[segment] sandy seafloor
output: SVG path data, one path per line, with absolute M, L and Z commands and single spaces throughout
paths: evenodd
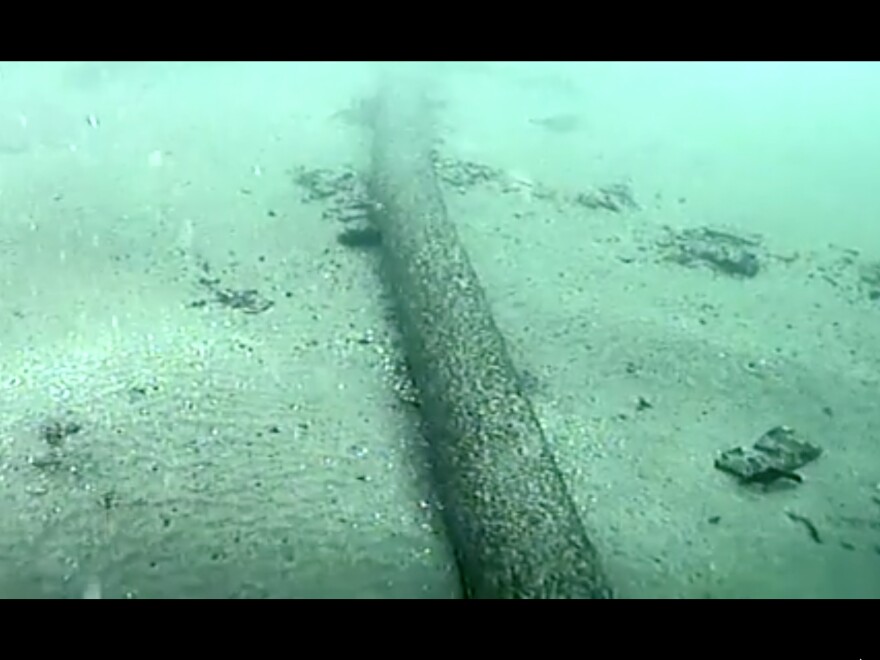
M 0 597 L 456 597 L 460 589 L 432 494 L 414 409 L 399 397 L 401 362 L 394 325 L 370 252 L 339 244 L 340 225 L 293 183 L 294 168 L 365 167 L 370 134 L 335 114 L 372 90 L 373 68 L 362 64 L 2 64 L 0 79 Z M 878 204 L 870 187 L 872 134 L 853 139 L 855 118 L 832 105 L 807 114 L 808 85 L 785 97 L 768 81 L 763 107 L 737 102 L 744 80 L 704 74 L 704 84 L 667 84 L 619 65 L 458 65 L 443 67 L 436 84 L 443 106 L 443 155 L 492 166 L 515 184 L 513 194 L 488 186 L 446 190 L 446 201 L 587 525 L 621 597 L 880 597 L 880 472 L 877 399 L 880 314 L 868 277 L 876 254 Z M 768 490 L 744 486 L 712 467 L 719 451 L 751 442 L 781 423 L 823 448 L 823 456 L 801 470 L 805 482 Z M 677 231 L 706 225 L 761 236 L 762 268 L 755 278 L 739 279 L 661 259 L 664 225 Z M 535 191 L 546 188 L 568 195 L 625 180 L 639 205 L 617 213 L 544 199 Z M 252 315 L 212 301 L 200 277 L 234 290 L 254 289 L 274 306 Z M 46 440 L 51 423 L 77 427 L 63 440 Z M 541 119 L 572 115 L 575 125 L 555 130 Z

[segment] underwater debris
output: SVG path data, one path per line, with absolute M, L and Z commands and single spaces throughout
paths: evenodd
M 824 543 L 817 527 L 808 517 L 790 511 L 786 513 L 787 517 L 794 522 L 803 525 L 812 541 L 818 544 Z
M 668 238 L 658 244 L 666 252 L 665 259 L 687 267 L 706 266 L 716 272 L 727 276 L 744 279 L 754 277 L 761 271 L 761 241 L 755 237 L 743 237 L 730 232 L 706 227 L 702 227 L 676 232 L 667 228 Z
M 822 452 L 821 448 L 808 442 L 798 440 L 793 429 L 786 426 L 777 426 L 764 433 L 752 447 L 738 447 L 724 451 L 715 461 L 715 468 L 736 476 L 743 484 L 758 484 L 769 486 L 782 478 L 800 484 L 804 478 L 795 471 L 819 457 Z
M 214 295 L 212 299 L 202 299 L 191 302 L 188 306 L 192 308 L 205 308 L 210 302 L 249 314 L 258 314 L 266 311 L 274 306 L 274 301 L 263 296 L 255 289 L 243 289 L 239 290 L 221 287 L 219 278 L 200 277 L 198 283 Z
M 238 290 L 230 289 L 218 289 L 214 291 L 215 297 L 214 301 L 224 306 L 250 314 L 256 314 L 264 312 L 271 308 L 274 304 L 274 302 L 265 298 L 255 289 Z
M 626 183 L 614 183 L 590 191 L 578 193 L 574 198 L 574 203 L 593 210 L 606 210 L 616 213 L 620 213 L 626 210 L 634 210 L 639 208 L 630 185 Z
M 61 445 L 65 439 L 80 432 L 82 428 L 81 424 L 75 421 L 70 421 L 52 420 L 44 423 L 40 428 L 39 435 L 50 447 L 57 447 Z

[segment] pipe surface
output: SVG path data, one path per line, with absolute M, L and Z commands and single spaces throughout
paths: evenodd
M 406 78 L 392 78 L 382 83 L 375 108 L 370 190 L 375 207 L 374 222 L 382 234 L 383 271 L 395 303 L 407 355 L 421 399 L 421 410 L 430 448 L 436 486 L 468 598 L 611 598 L 611 589 L 533 409 L 521 389 L 520 382 L 476 274 L 446 212 L 434 167 L 435 130 L 425 87 Z

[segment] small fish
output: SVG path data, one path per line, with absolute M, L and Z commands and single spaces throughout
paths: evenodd
M 374 123 L 378 106 L 377 100 L 373 97 L 354 99 L 347 107 L 333 114 L 332 119 L 340 121 L 351 126 L 366 127 L 371 127 Z
M 529 122 L 552 132 L 563 134 L 572 132 L 578 129 L 580 125 L 580 120 L 577 115 L 571 114 L 560 114 L 539 118 L 531 118 Z

